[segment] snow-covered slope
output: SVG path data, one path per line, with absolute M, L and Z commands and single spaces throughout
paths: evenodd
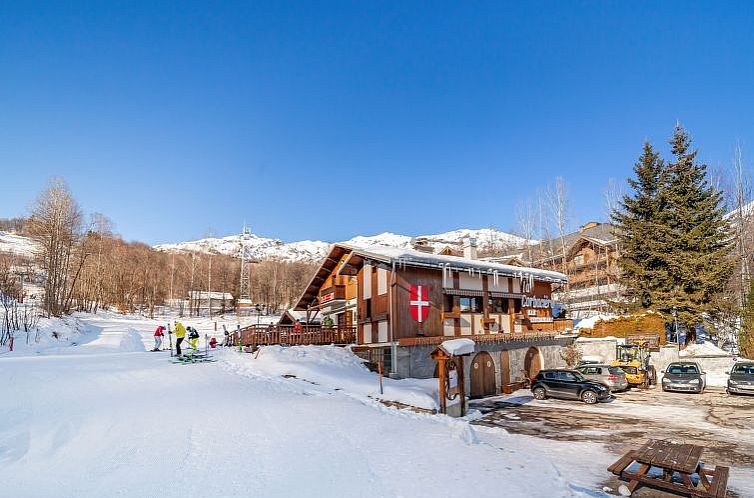
M 288 261 L 317 261 L 325 256 L 330 245 L 328 242 L 307 240 L 298 242 L 286 243 L 278 239 L 265 238 L 252 234 L 245 236 L 237 235 L 220 238 L 207 238 L 193 241 L 171 244 L 162 244 L 154 247 L 160 250 L 171 251 L 197 251 L 204 252 L 215 251 L 219 253 L 239 257 L 242 253 L 242 248 L 246 247 L 247 255 L 255 259 L 276 259 Z M 438 234 L 417 236 L 436 250 L 449 246 L 460 249 L 460 244 L 465 237 L 476 237 L 479 250 L 489 250 L 493 249 L 504 250 L 522 246 L 527 240 L 492 228 L 481 229 L 461 229 Z M 372 236 L 358 236 L 343 242 L 360 246 L 372 246 L 376 245 L 401 248 L 410 248 L 413 238 L 409 236 L 386 232 Z
M 3 231 L 0 231 L 0 253 L 10 253 L 18 255 L 30 257 L 33 256 L 37 246 L 35 242 L 28 238 L 17 234 Z

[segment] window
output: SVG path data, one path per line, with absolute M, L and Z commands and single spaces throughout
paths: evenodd
M 489 299 L 489 313 L 501 313 L 508 314 L 508 298 L 503 298 L 493 297 Z
M 453 311 L 454 301 L 454 296 L 452 295 L 445 295 L 444 298 L 444 309 L 442 309 L 446 312 L 451 312 Z
M 515 299 L 514 302 L 514 313 L 520 313 L 521 311 L 521 299 Z
M 552 380 L 556 380 L 558 377 L 557 372 L 546 372 L 544 376 L 545 376 L 545 379 Z
M 482 299 L 475 297 L 460 297 L 459 301 L 460 307 L 460 311 L 463 312 L 482 313 Z
M 561 371 L 560 373 L 559 371 L 559 380 L 569 382 L 574 382 L 579 380 L 579 378 L 574 373 Z
M 699 370 L 697 369 L 696 365 L 672 364 L 667 368 L 667 373 L 672 374 L 698 374 Z
M 365 299 L 364 302 L 364 311 L 363 318 L 366 319 L 371 318 L 372 315 L 371 310 L 371 298 L 369 299 Z
M 574 264 L 577 265 L 583 265 L 585 261 L 585 258 L 583 254 L 579 254 L 581 255 L 576 255 L 574 258 Z

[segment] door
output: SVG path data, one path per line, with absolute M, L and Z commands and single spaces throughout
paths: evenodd
M 501 361 L 501 388 L 511 383 L 509 351 L 503 350 L 500 357 Z
M 493 360 L 490 354 L 486 352 L 480 352 L 475 356 L 470 368 L 470 398 L 477 398 L 494 395 L 496 394 L 495 371 Z
M 580 381 L 572 372 L 560 371 L 559 374 L 558 390 L 562 393 L 563 397 L 566 397 L 574 399 L 578 399 L 581 385 Z
M 525 373 L 530 379 L 534 379 L 539 372 L 542 368 L 541 355 L 537 347 L 531 346 L 527 351 L 525 358 L 525 362 L 524 370 L 525 368 Z

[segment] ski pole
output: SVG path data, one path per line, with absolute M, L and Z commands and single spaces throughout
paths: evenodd
M 168 330 L 169 342 L 170 352 L 170 356 L 173 357 L 172 340 L 172 332 L 170 329 L 170 325 L 168 322 Z

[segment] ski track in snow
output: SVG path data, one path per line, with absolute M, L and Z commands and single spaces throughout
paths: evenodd
M 531 450 L 528 439 L 498 431 L 477 432 L 465 421 L 392 409 L 372 399 L 301 380 L 250 374 L 241 363 L 254 361 L 251 356 L 223 350 L 217 363 L 172 365 L 167 352 L 133 352 L 135 334 L 142 336 L 142 346 L 150 348 L 156 321 L 105 317 L 82 317 L 86 326 L 80 345 L 0 359 L 0 374 L 10 388 L 0 399 L 0 479 L 3 497 L 38 497 L 242 497 L 351 496 L 388 497 L 455 496 L 461 493 L 477 496 L 541 497 L 602 496 L 591 477 L 568 481 L 574 470 L 549 457 L 547 442 L 538 441 Z M 591 463 L 604 473 L 600 460 Z

